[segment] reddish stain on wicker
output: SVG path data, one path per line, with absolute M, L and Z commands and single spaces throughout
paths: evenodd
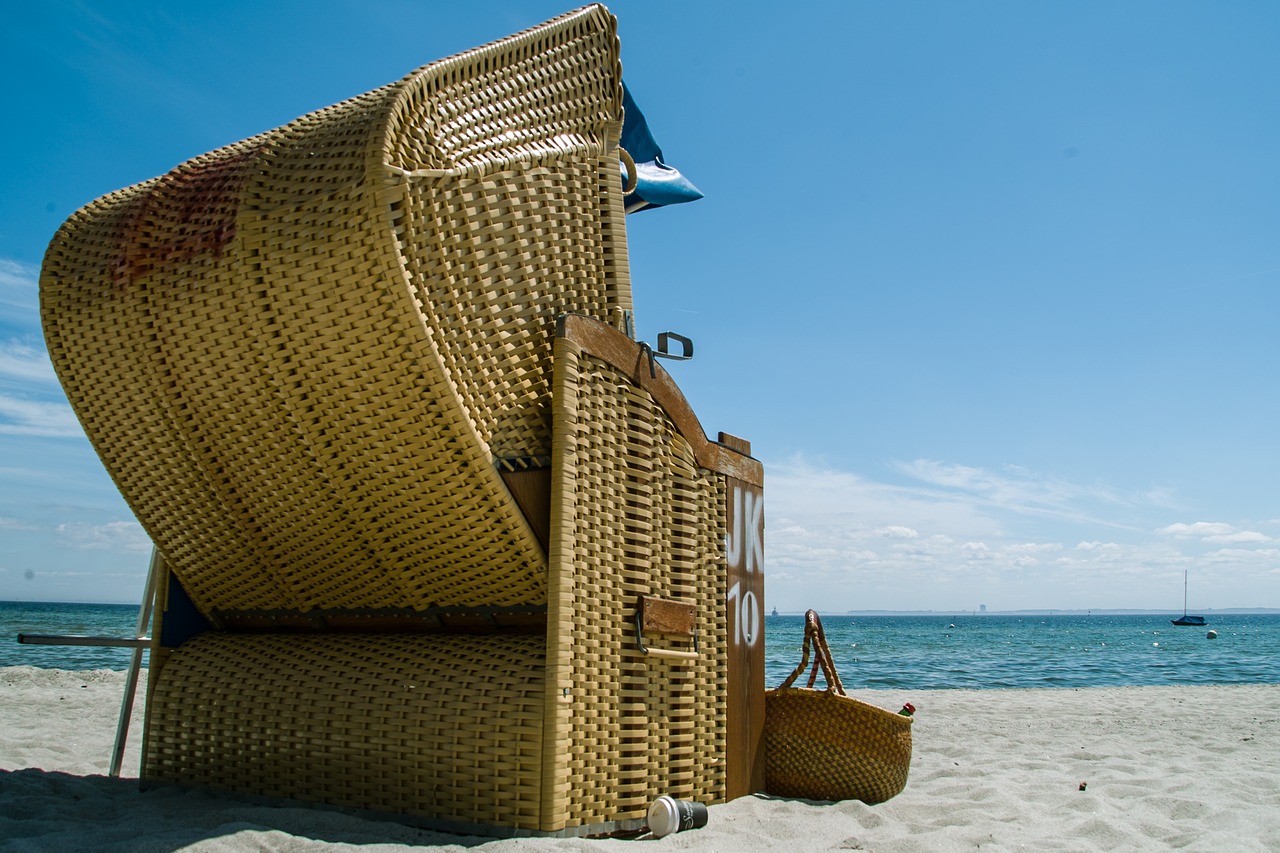
M 121 290 L 160 265 L 188 262 L 202 256 L 219 257 L 236 234 L 235 224 L 241 195 L 262 147 L 259 143 L 231 152 L 216 152 L 183 164 L 160 178 L 145 192 L 138 194 L 130 203 L 131 211 L 121 222 L 120 252 L 112 268 L 112 283 Z

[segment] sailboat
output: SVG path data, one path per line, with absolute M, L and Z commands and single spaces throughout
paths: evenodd
M 1187 573 L 1184 569 L 1184 614 L 1179 618 L 1171 620 L 1171 623 L 1176 626 L 1205 626 L 1207 623 L 1206 619 L 1202 616 L 1187 614 Z

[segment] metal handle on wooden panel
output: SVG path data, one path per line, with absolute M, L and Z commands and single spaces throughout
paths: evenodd
M 650 648 L 645 645 L 643 636 L 642 619 L 642 612 L 638 607 L 635 615 L 636 635 L 637 648 L 645 654 L 660 657 L 691 660 L 699 657 L 700 648 L 696 629 L 692 632 L 693 644 L 693 651 L 685 651 Z

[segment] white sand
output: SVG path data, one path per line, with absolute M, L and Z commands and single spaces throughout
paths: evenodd
M 936 851 L 987 850 L 1280 850 L 1280 685 L 987 691 L 884 691 L 859 695 L 891 709 L 910 699 L 917 707 L 911 775 L 904 793 L 874 808 L 855 802 L 824 804 L 751 797 L 711 808 L 708 827 L 658 840 L 535 839 L 483 841 L 300 807 L 271 807 L 199 791 L 162 789 L 141 793 L 136 783 L 141 724 L 136 717 L 122 780 L 106 778 L 124 675 L 110 672 L 76 673 L 18 667 L 0 669 L 0 847 L 6 850 L 237 851 L 401 851 L 428 844 L 441 851 L 608 851 L 629 848 L 715 851 L 812 850 Z

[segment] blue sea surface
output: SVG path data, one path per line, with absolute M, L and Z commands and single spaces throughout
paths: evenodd
M 1115 615 L 949 615 L 875 616 L 823 614 L 823 624 L 835 663 L 846 688 L 968 689 L 1147 685 L 1280 683 L 1280 614 L 1210 614 L 1207 627 L 1175 627 L 1169 621 L 1171 614 Z M 137 605 L 65 604 L 0 602 L 0 666 L 24 665 L 71 670 L 127 669 L 131 653 L 129 649 L 19 645 L 17 633 L 73 634 L 127 637 L 136 629 Z M 804 619 L 800 615 L 766 617 L 766 686 L 778 686 L 800 661 Z M 1217 639 L 1207 639 L 1208 630 L 1217 631 Z
M 28 645 L 17 643 L 17 634 L 36 634 L 131 637 L 137 629 L 139 605 L 18 602 L 0 602 L 0 666 L 24 665 L 50 669 L 81 670 L 105 669 L 128 670 L 133 650 L 126 648 Z
M 1169 624 L 1172 614 L 1096 615 L 849 616 L 832 614 L 821 617 L 836 668 L 846 688 L 961 689 L 1079 687 L 1145 685 L 1280 683 L 1280 614 L 1212 614 L 1206 627 L 1180 627 Z M 779 685 L 800 662 L 804 620 L 802 616 L 771 616 L 766 619 L 766 685 Z M 1211 629 L 1218 638 L 1207 638 Z

